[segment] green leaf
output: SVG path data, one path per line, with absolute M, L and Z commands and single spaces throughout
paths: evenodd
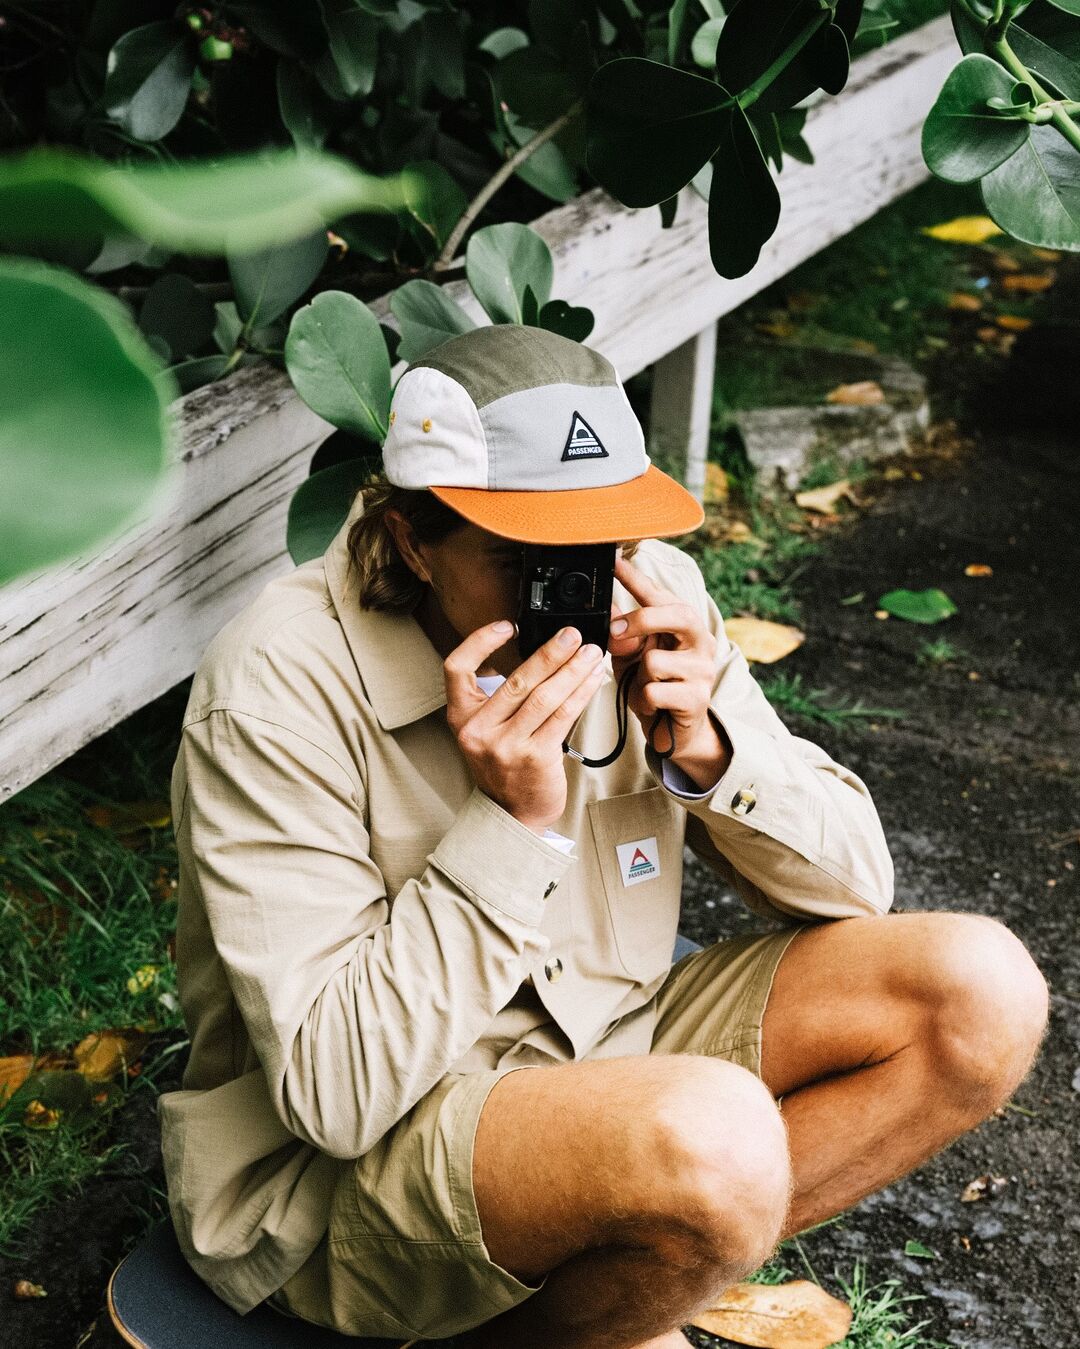
M 423 279 L 414 279 L 395 289 L 390 296 L 390 309 L 401 327 L 401 338 L 397 353 L 399 358 L 412 363 L 451 337 L 473 330 L 476 326 L 470 318 L 443 288 Z
M 1073 58 L 1072 49 L 1068 51 L 1061 49 L 1062 35 L 1054 35 L 1051 42 L 1049 32 L 1036 35 L 1014 21 L 1008 28 L 1008 42 L 1018 59 L 1043 82 L 1051 84 L 1063 96 L 1070 99 L 1080 99 L 1080 63 Z M 966 53 L 984 53 L 983 31 L 954 0 L 950 8 L 954 30 L 961 49 Z M 1030 21 L 1038 22 L 1040 29 L 1047 25 L 1033 14 Z M 1063 20 L 1070 30 L 1074 27 Z
M 525 284 L 522 300 L 522 323 L 529 326 L 536 326 L 539 313 L 539 304 L 531 285 Z
M 109 52 L 102 101 L 105 113 L 135 139 L 148 142 L 160 140 L 172 130 L 184 112 L 195 66 L 195 56 L 189 32 L 172 20 L 163 20 L 133 29 L 120 38 Z
M 547 243 L 528 226 L 514 221 L 488 226 L 473 233 L 466 248 L 466 273 L 471 288 L 493 323 L 521 323 L 524 287 L 531 284 L 539 305 L 544 305 L 550 296 L 553 274 L 553 263 Z
M 0 259 L 0 305 L 9 339 L 0 344 L 0 518 L 0 582 L 77 554 L 145 513 L 162 481 L 174 442 L 167 406 L 179 393 L 118 300 L 69 273 L 23 259 Z
M 1037 246 L 1080 252 L 1080 154 L 1050 125 L 1032 126 L 1023 147 L 981 180 L 981 190 L 987 213 L 1004 230 L 1018 240 Z
M 431 86 L 444 97 L 452 101 L 461 101 L 465 96 L 464 52 L 460 27 L 452 14 L 429 12 L 408 27 L 402 37 L 399 48 L 402 71 L 402 85 L 406 100 L 412 107 L 421 107 Z
M 495 68 L 494 74 L 499 95 L 524 123 L 536 128 L 545 126 L 568 109 L 578 95 L 569 77 L 565 66 L 552 54 L 532 45 L 511 51 Z
M 890 591 L 879 599 L 877 607 L 885 610 L 892 615 L 907 621 L 929 624 L 940 622 L 958 611 L 952 600 L 940 588 L 928 588 L 920 591 L 901 589 Z
M 668 12 L 668 25 L 667 56 L 668 64 L 674 66 L 678 64 L 679 53 L 683 40 L 688 14 L 689 0 L 674 0 Z
M 565 300 L 553 299 L 542 305 L 535 325 L 582 343 L 593 329 L 595 321 L 593 312 L 587 308 L 570 306 Z
M 277 62 L 276 85 L 279 110 L 284 124 L 298 150 L 321 149 L 333 123 L 332 104 L 311 74 L 299 63 L 283 57 Z
M 652 206 L 676 194 L 707 162 L 726 133 L 733 96 L 714 81 L 639 57 L 618 58 L 600 67 L 590 82 L 587 98 L 587 166 L 590 173 L 623 204 L 633 207 Z
M 907 1256 L 931 1260 L 938 1258 L 938 1253 L 918 1240 L 910 1239 L 905 1242 L 904 1252 Z
M 232 301 L 223 301 L 215 303 L 215 323 L 213 331 L 213 338 L 220 351 L 228 355 L 234 351 L 238 343 L 243 324 L 238 312 L 236 304 Z
M 762 246 L 775 231 L 780 211 L 780 197 L 745 112 L 735 103 L 728 109 L 726 133 L 713 157 L 708 212 L 710 256 L 718 275 L 731 279 L 747 274 L 756 263 Z
M 371 476 L 372 464 L 368 459 L 359 458 L 344 461 L 314 473 L 297 490 L 290 501 L 287 524 L 287 547 L 293 561 L 299 565 L 323 554 L 344 523 L 357 492 Z
M 213 304 L 188 276 L 176 273 L 165 273 L 153 282 L 143 300 L 138 319 L 139 328 L 145 335 L 161 337 L 168 351 L 168 359 L 176 360 L 201 348 L 211 337 L 215 317 Z
M 340 84 L 348 97 L 367 96 L 373 87 L 378 47 L 378 21 L 354 0 L 318 0 L 329 42 L 329 49 Z
M 1015 79 L 997 62 L 982 54 L 971 54 L 963 58 L 951 71 L 927 117 L 922 130 L 922 152 L 926 164 L 937 177 L 952 183 L 966 183 L 985 176 L 1021 147 L 1028 138 L 1028 124 L 1006 119 L 986 108 L 987 101 L 996 96 L 1008 100 Z
M 434 160 L 407 162 L 401 174 L 404 203 L 409 213 L 428 235 L 435 251 L 443 247 L 468 205 L 466 194 L 444 167 Z
M 229 274 L 234 290 L 238 313 L 249 329 L 271 322 L 307 291 L 321 272 L 328 253 L 327 230 L 322 229 L 312 234 L 276 248 L 228 255 Z
M 170 367 L 168 373 L 175 379 L 181 393 L 186 394 L 221 377 L 228 367 L 229 356 L 225 354 L 215 354 L 183 361 Z
M 1072 15 L 1080 16 L 1080 0 L 1049 0 L 1049 3 L 1056 8 Z
M 515 27 L 502 27 L 488 34 L 478 45 L 478 50 L 487 52 L 500 61 L 511 52 L 530 45 L 528 36 L 522 29 Z
M 386 435 L 391 392 L 390 360 L 378 321 L 368 306 L 345 292 L 327 289 L 293 314 L 285 346 L 286 369 L 299 395 L 310 408 L 335 426 L 381 444 Z
M 721 32 L 726 21 L 726 16 L 706 20 L 697 30 L 691 42 L 691 57 L 697 65 L 711 71 L 715 68 L 716 54 Z
M 818 30 L 830 20 L 830 11 L 820 7 L 817 0 L 736 0 L 721 32 L 716 53 L 716 75 L 721 85 L 738 95 L 764 74 L 808 25 L 816 23 Z M 809 42 L 775 78 L 758 100 L 766 110 L 775 111 L 797 102 L 818 86 L 811 42 Z
M 399 211 L 403 202 L 398 178 L 381 179 L 362 172 L 343 159 L 320 152 L 267 151 L 254 155 L 172 165 L 140 164 L 135 168 L 114 169 L 98 158 L 52 149 L 40 149 L 0 161 L 0 243 L 16 248 L 39 239 L 75 239 L 90 234 L 133 234 L 177 251 L 196 254 L 217 254 L 269 247 L 305 235 L 348 211 Z
M 544 195 L 557 202 L 565 203 L 578 194 L 579 185 L 573 168 L 554 137 L 530 153 L 528 157 L 515 167 L 515 175 Z M 535 136 L 534 129 L 527 127 L 513 112 L 507 111 L 501 114 L 501 120 L 510 139 L 519 147 Z M 492 132 L 489 137 L 494 147 L 501 152 L 503 142 Z

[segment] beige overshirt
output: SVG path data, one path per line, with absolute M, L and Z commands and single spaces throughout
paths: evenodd
M 715 789 L 695 800 L 669 789 L 633 715 L 627 748 L 609 768 L 594 770 L 567 759 L 567 810 L 551 828 L 576 842 L 569 856 L 530 831 L 476 788 L 446 721 L 442 660 L 414 619 L 359 609 L 347 562 L 345 525 L 325 555 L 274 581 L 210 643 L 194 679 L 173 775 L 172 806 L 180 858 L 177 958 L 180 999 L 192 1046 L 181 1089 L 161 1095 L 159 1108 L 170 1211 L 185 1258 L 224 1301 L 243 1314 L 276 1290 L 306 1259 L 327 1227 L 331 1192 L 340 1175 L 447 1073 L 485 1067 L 484 1042 L 508 1030 L 563 1061 L 602 1053 L 649 1053 L 652 1028 L 646 1015 L 613 1024 L 650 1000 L 670 968 L 679 915 L 684 842 L 722 876 L 754 913 L 790 922 L 884 913 L 893 901 L 893 865 L 874 802 L 860 777 L 784 726 L 731 641 L 694 560 L 661 540 L 642 543 L 633 564 L 699 609 L 718 642 L 712 708 L 730 738 L 734 756 Z M 584 754 L 600 758 L 616 744 L 615 683 L 609 674 L 576 726 L 571 740 Z M 657 870 L 627 885 L 617 846 L 642 842 Z M 524 1028 L 514 993 L 530 979 L 543 1009 Z M 614 600 L 625 612 L 637 603 L 617 582 Z

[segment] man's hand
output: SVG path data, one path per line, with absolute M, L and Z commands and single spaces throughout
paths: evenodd
M 733 750 L 725 734 L 708 712 L 715 671 L 716 641 L 696 609 L 643 574 L 624 558 L 616 560 L 615 577 L 642 607 L 624 614 L 613 606 L 609 645 L 616 682 L 635 658 L 642 662 L 630 685 L 628 704 L 648 736 L 656 712 L 664 708 L 670 715 L 676 745 L 672 759 L 702 790 L 716 783 L 726 770 Z M 659 729 L 656 739 L 658 749 L 667 749 L 666 735 Z

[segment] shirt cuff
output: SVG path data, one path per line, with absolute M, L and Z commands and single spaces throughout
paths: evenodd
M 575 841 L 554 831 L 547 827 L 541 837 L 543 840 L 551 844 L 561 852 L 570 856 L 575 845 Z
M 783 749 L 774 737 L 752 725 L 710 708 L 710 715 L 724 730 L 732 747 L 732 755 L 726 770 L 712 788 L 699 789 L 674 765 L 660 756 L 646 744 L 645 757 L 653 776 L 666 792 L 681 802 L 689 812 L 703 820 L 712 831 L 737 830 L 743 827 L 762 829 L 775 838 L 786 832 L 782 826 L 778 834 L 776 826 L 783 816 L 784 794 L 792 782 L 783 758 Z M 806 845 L 803 839 L 784 839 L 798 849 Z M 685 791 L 680 786 L 680 779 L 688 785 Z
M 488 797 L 476 787 L 429 859 L 473 899 L 482 901 L 520 921 L 537 925 L 542 921 L 546 899 L 576 859 L 534 833 Z

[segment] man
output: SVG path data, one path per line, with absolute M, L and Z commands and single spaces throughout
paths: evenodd
M 451 339 L 408 369 L 396 386 L 384 455 L 387 483 L 364 491 L 326 556 L 275 582 L 211 644 L 194 682 L 173 782 L 182 879 L 176 956 L 192 1051 L 182 1090 L 162 1097 L 163 1145 L 173 1219 L 187 1259 L 241 1313 L 267 1297 L 279 1310 L 351 1333 L 407 1341 L 459 1335 L 469 1349 L 678 1349 L 681 1325 L 766 1258 L 779 1238 L 817 1223 L 906 1172 L 1000 1106 L 1027 1072 L 1046 1023 L 1046 987 L 1020 941 L 991 919 L 946 913 L 891 915 L 894 868 L 867 786 L 810 741 L 791 735 L 758 688 L 690 558 L 659 540 L 700 524 L 700 507 L 648 461 L 640 428 L 612 365 L 592 349 L 537 329 L 500 324 Z M 620 542 L 608 658 L 568 628 L 523 661 L 513 636 L 522 543 Z M 773 928 L 688 955 L 673 967 L 684 841 Z M 628 742 L 613 763 L 593 769 L 563 751 L 602 756 L 617 740 L 616 680 L 633 663 Z M 665 760 L 645 738 L 659 710 L 667 713 L 675 750 Z

